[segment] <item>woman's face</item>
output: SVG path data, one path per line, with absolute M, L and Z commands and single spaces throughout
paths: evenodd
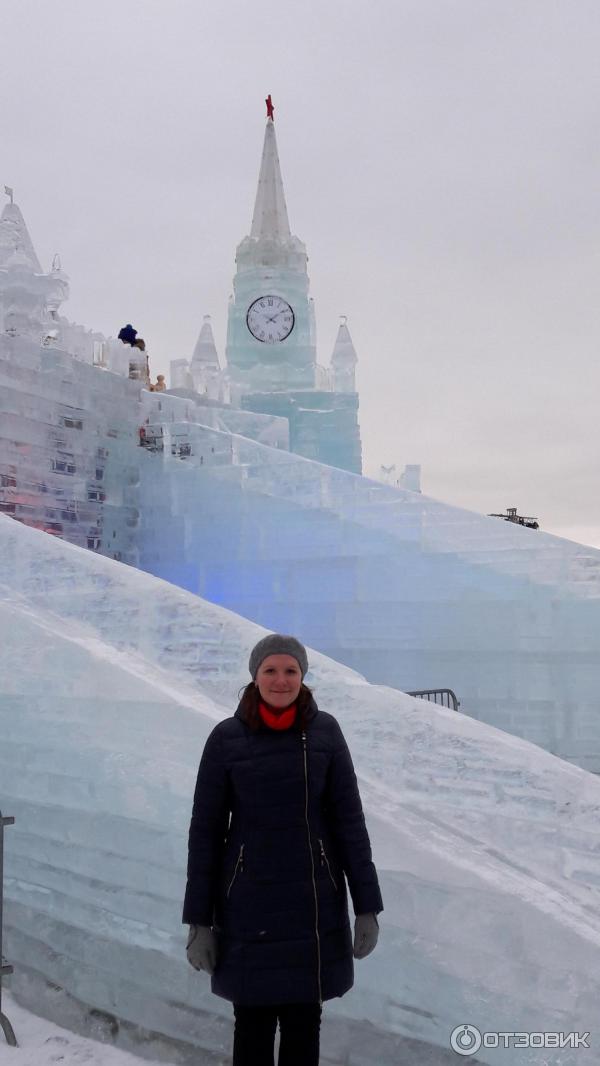
M 275 708 L 285 708 L 294 702 L 299 694 L 302 682 L 302 676 L 300 667 L 295 657 L 285 654 L 273 654 L 264 659 L 259 668 L 255 679 L 262 699 Z

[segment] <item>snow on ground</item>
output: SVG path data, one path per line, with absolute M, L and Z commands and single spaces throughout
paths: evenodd
M 12 996 L 3 994 L 3 1010 L 11 1022 L 19 1046 L 15 1048 L 7 1046 L 0 1031 L 0 1066 L 86 1066 L 141 1066 L 148 1061 L 113 1046 L 78 1035 L 30 1012 L 18 1004 Z M 164 1062 L 160 1066 L 172 1066 Z

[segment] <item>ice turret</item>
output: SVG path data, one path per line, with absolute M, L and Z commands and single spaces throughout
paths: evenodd
M 10 336 L 31 336 L 45 344 L 50 333 L 54 342 L 59 333 L 55 326 L 59 306 L 68 295 L 68 280 L 60 267 L 60 262 L 56 256 L 49 274 L 43 271 L 36 253 L 20 209 L 12 200 L 12 189 L 7 191 L 11 199 L 5 206 L 0 219 L 0 329 Z
M 213 334 L 210 315 L 205 315 L 198 339 L 192 357 L 190 370 L 193 381 L 195 391 L 212 399 L 218 400 L 222 398 L 222 389 L 220 365 Z
M 54 255 L 50 275 L 52 286 L 48 292 L 47 305 L 50 316 L 55 321 L 58 316 L 58 310 L 61 305 L 69 296 L 69 280 L 62 268 L 60 257 L 58 253 Z
M 0 220 L 0 268 L 5 267 L 17 246 L 22 257 L 26 259 L 33 273 L 41 274 L 43 272 L 28 231 L 24 218 L 18 205 L 11 201 L 5 205 Z
M 331 374 L 333 390 L 337 392 L 355 393 L 355 370 L 358 359 L 346 322 L 346 316 L 342 316 L 331 360 Z
M 220 370 L 220 365 L 213 334 L 210 315 L 205 315 L 198 339 L 196 344 L 192 358 L 192 370 L 196 367 L 205 367 L 209 366 Z

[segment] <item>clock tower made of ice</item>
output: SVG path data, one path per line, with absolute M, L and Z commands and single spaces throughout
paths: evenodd
M 361 446 L 357 415 L 358 403 L 354 380 L 356 354 L 344 319 L 340 326 L 329 370 L 317 365 L 314 305 L 309 293 L 308 259 L 304 243 L 291 233 L 276 142 L 273 104 L 267 97 L 267 117 L 260 171 L 250 234 L 242 239 L 236 250 L 236 272 L 229 307 L 226 356 L 232 404 L 256 412 L 283 415 L 290 421 L 290 449 L 312 459 L 361 473 Z

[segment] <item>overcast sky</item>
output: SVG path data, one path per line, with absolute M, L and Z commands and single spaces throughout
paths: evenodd
M 236 245 L 250 228 L 265 122 L 264 97 L 271 92 L 291 229 L 307 244 L 321 364 L 328 364 L 341 313 L 345 315 L 359 356 L 358 379 L 365 473 L 392 464 L 421 463 L 423 492 L 480 512 L 503 511 L 508 505 L 539 518 L 543 529 L 600 546 L 600 370 L 600 61 L 600 4 L 595 0 L 274 0 L 104 0 L 0 1 L 0 184 L 12 185 L 44 268 L 57 250 L 72 284 L 67 317 L 113 336 L 130 320 L 147 341 L 152 373 L 168 372 L 170 358 L 191 355 L 203 315 L 210 312 L 222 361 Z

